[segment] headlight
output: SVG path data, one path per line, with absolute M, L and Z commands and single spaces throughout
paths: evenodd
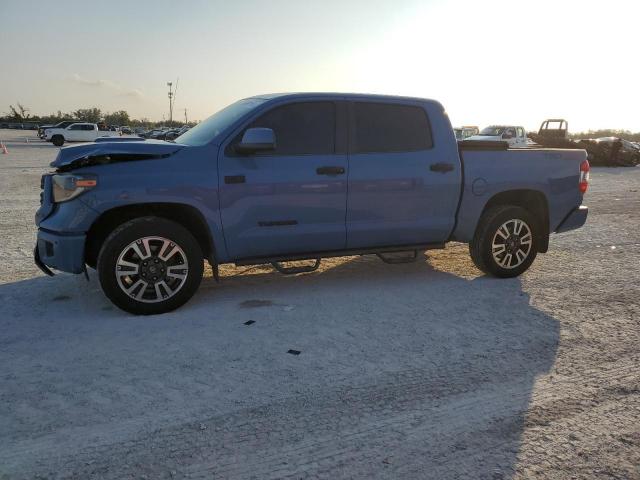
M 53 194 L 53 203 L 59 203 L 68 201 L 76 197 L 85 191 L 97 186 L 97 177 L 93 175 L 83 175 L 61 174 L 52 176 Z

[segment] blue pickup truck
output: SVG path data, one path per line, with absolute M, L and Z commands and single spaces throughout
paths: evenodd
M 119 308 L 138 315 L 168 312 L 184 304 L 198 290 L 206 259 L 217 277 L 218 264 L 252 265 L 270 263 L 282 273 L 291 274 L 314 270 L 323 257 L 374 254 L 389 262 L 414 260 L 420 250 L 443 248 L 448 241 L 468 243 L 472 260 L 481 271 L 497 277 L 514 277 L 526 271 L 538 253 L 547 252 L 550 233 L 577 229 L 585 223 L 588 209 L 581 203 L 589 181 L 589 166 L 585 151 L 535 148 L 510 149 L 505 142 L 457 142 L 444 108 L 436 101 L 418 98 L 347 94 L 282 94 L 251 97 L 231 104 L 171 142 L 109 138 L 61 149 L 52 165 L 55 171 L 42 177 L 41 206 L 36 215 L 38 236 L 34 254 L 37 265 L 50 276 L 51 269 L 84 274 L 87 266 L 96 269 L 104 292 Z M 309 259 L 309 266 L 290 267 L 285 262 Z

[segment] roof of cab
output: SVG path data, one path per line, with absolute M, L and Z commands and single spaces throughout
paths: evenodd
M 441 105 L 438 101 L 431 99 L 416 97 L 390 95 L 374 94 L 352 93 L 328 92 L 296 92 L 294 93 L 276 93 L 256 95 L 249 98 L 258 98 L 267 100 L 305 98 L 339 98 L 357 100 L 380 100 L 401 101 L 424 102 Z

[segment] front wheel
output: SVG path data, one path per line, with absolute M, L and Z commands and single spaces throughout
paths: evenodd
M 203 273 L 203 256 L 201 248 L 193 235 L 178 223 L 158 217 L 143 217 L 126 222 L 114 230 L 105 241 L 99 253 L 97 264 L 98 273 L 102 289 L 110 300 L 121 309 L 134 314 L 148 315 L 169 312 L 181 306 L 191 298 L 200 284 Z
M 503 278 L 516 277 L 528 269 L 534 261 L 538 251 L 537 232 L 538 224 L 535 217 L 526 209 L 515 206 L 499 206 L 490 209 L 482 215 L 477 229 L 473 239 L 469 246 L 471 257 L 476 266 L 484 273 Z

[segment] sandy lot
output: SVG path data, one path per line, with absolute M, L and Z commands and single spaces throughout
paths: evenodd
M 433 252 L 411 265 L 385 265 L 374 257 L 343 258 L 325 262 L 320 272 L 286 278 L 268 269 L 225 268 L 221 285 L 207 277 L 195 298 L 178 312 L 149 318 L 133 317 L 114 308 L 101 292 L 94 273 L 88 284 L 83 277 L 63 274 L 50 279 L 38 272 L 31 259 L 40 177 L 58 149 L 35 140 L 35 132 L 0 131 L 10 151 L 0 162 L 0 478 L 150 479 L 163 478 L 368 478 L 501 479 L 640 478 L 640 169 L 594 169 L 587 201 L 591 215 L 584 229 L 552 237 L 550 253 L 539 256 L 530 271 L 519 279 L 501 280 L 484 277 L 473 267 L 464 244 Z

